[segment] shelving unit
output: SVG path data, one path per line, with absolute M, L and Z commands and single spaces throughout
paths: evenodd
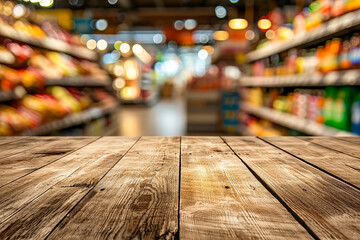
M 75 86 L 94 87 L 102 87 L 111 85 L 111 81 L 109 77 L 106 81 L 97 79 L 93 77 L 89 76 L 78 76 L 76 77 L 66 77 L 59 79 L 49 79 L 45 80 L 45 85 L 48 86 L 53 86 L 57 85 L 64 86 Z
M 331 85 L 333 86 L 356 85 L 360 85 L 360 70 L 345 70 L 343 71 L 337 71 L 331 72 L 326 74 L 316 73 L 309 75 L 291 75 L 285 76 L 263 77 L 242 77 L 239 82 L 241 86 L 250 87 L 290 87 L 313 86 L 327 86 Z
M 270 121 L 288 128 L 294 129 L 301 132 L 311 135 L 336 136 L 356 136 L 349 132 L 338 130 L 334 128 L 330 127 L 302 118 L 296 116 L 288 113 L 285 113 L 272 109 L 266 107 L 256 106 L 243 102 L 240 107 L 244 111 L 248 113 L 256 116 Z
M 45 135 L 55 131 L 85 123 L 94 119 L 100 118 L 108 114 L 116 111 L 117 105 L 109 106 L 95 107 L 78 113 L 74 113 L 67 116 L 61 119 L 42 125 L 35 129 L 27 130 L 21 135 L 28 136 Z M 107 134 L 113 133 L 114 129 L 112 127 L 108 132 Z
M 86 135 L 117 135 L 117 123 L 116 119 L 117 113 L 116 109 L 118 105 L 100 105 L 97 102 L 96 105 L 83 111 L 67 115 L 61 119 L 57 119 L 51 122 L 43 124 L 34 129 L 29 129 L 22 132 L 15 131 L 9 134 L 28 135 L 32 136 L 52 134 L 58 131 L 56 134 L 65 135 L 77 135 L 81 134 Z M 88 60 L 94 62 L 98 61 L 98 54 L 94 51 L 90 50 L 83 46 L 73 44 L 57 39 L 50 37 L 46 37 L 38 38 L 3 24 L 0 28 L 0 37 L 5 38 L 9 38 L 15 41 L 20 42 L 33 47 L 50 51 L 65 53 L 74 57 Z M 105 74 L 91 74 L 87 75 L 80 75 L 69 77 L 64 77 L 57 79 L 45 79 L 44 86 L 50 86 L 77 87 L 79 88 L 88 87 L 93 87 L 110 89 L 112 82 L 109 76 Z M 5 106 L 8 104 L 12 105 L 11 101 L 23 98 L 27 93 L 31 94 L 42 93 L 45 89 L 34 89 L 28 90 L 21 86 L 17 86 L 13 91 L 0 91 L 0 103 Z M 27 62 L 21 63 L 21 66 L 17 66 L 14 56 L 5 51 L 1 54 L 0 64 L 3 64 L 10 68 L 16 68 L 27 69 Z M 95 102 L 101 101 L 101 99 L 96 99 Z
M 317 28 L 309 32 L 307 32 L 301 35 L 298 35 L 289 40 L 280 42 L 272 43 L 262 48 L 250 52 L 246 55 L 248 63 L 249 62 L 255 61 L 287 50 L 296 47 L 303 47 L 313 45 L 319 43 L 332 37 L 338 36 L 357 28 L 359 28 L 360 24 L 360 10 L 348 13 L 322 24 Z
M 33 46 L 42 48 L 54 51 L 66 53 L 73 56 L 93 61 L 97 61 L 98 55 L 93 51 L 89 50 L 85 47 L 72 45 L 63 41 L 56 39 L 48 37 L 41 39 L 37 39 L 20 32 L 19 32 L 12 28 L 7 26 L 1 26 L 0 31 L 0 35 L 4 37 L 10 38 L 14 40 L 22 42 Z

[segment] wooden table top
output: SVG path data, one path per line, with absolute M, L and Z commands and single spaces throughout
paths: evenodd
M 0 239 L 17 239 L 21 238 L 48 239 L 219 239 L 360 239 L 360 137 L 275 137 L 267 138 L 245 137 L 55 137 L 9 137 L 0 139 Z

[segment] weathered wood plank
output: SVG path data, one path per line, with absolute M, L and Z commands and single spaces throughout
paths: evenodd
M 12 181 L 30 173 L 46 165 L 63 157 L 77 149 L 82 147 L 91 142 L 96 140 L 96 138 L 90 137 L 78 137 L 74 138 L 57 138 L 57 140 L 51 141 L 44 141 L 38 138 L 40 140 L 34 140 L 39 144 L 32 148 L 10 156 L 3 158 L 0 162 L 0 187 Z
M 345 141 L 337 138 L 331 137 L 297 137 L 299 138 L 325 147 L 342 152 L 342 153 L 353 156 L 353 157 L 360 158 L 360 145 L 353 142 Z
M 100 138 L 100 139 L 80 149 L 75 152 L 60 159 L 30 174 L 25 176 L 18 180 L 2 187 L 0 193 L 0 223 L 4 221 L 9 217 L 18 211 L 31 201 L 39 196 L 56 184 L 68 177 L 76 171 L 85 166 L 87 163 L 103 156 L 105 151 L 112 147 L 114 148 L 121 144 L 121 140 L 120 139 L 116 142 L 114 138 Z
M 314 165 L 323 170 L 331 174 L 336 176 L 341 179 L 359 188 L 360 188 L 360 160 L 357 158 L 317 145 L 295 137 L 265 137 L 264 140 L 292 154 L 297 157 L 302 159 L 309 163 Z
M 4 158 L 18 153 L 26 151 L 34 147 L 38 146 L 47 142 L 56 141 L 58 137 L 18 137 L 21 138 L 15 141 L 11 141 L 7 143 L 0 145 L 0 161 Z
M 309 234 L 291 215 L 276 198 L 272 196 L 233 153 L 220 137 L 183 137 L 181 146 L 181 182 L 180 229 L 180 239 L 313 239 Z
M 336 137 L 336 139 L 341 140 L 342 140 L 356 144 L 360 145 L 360 137 Z
M 135 145 L 123 158 L 67 216 L 49 236 L 48 239 L 108 239 L 167 239 L 174 238 L 177 232 L 178 224 L 178 199 L 180 138 L 158 137 L 142 137 Z
M 11 137 L 0 137 L 0 145 L 9 143 L 17 141 L 23 139 L 28 138 L 26 137 L 13 136 Z
M 91 158 L 89 162 L 76 172 L 57 184 L 46 192 L 28 204 L 16 214 L 0 225 L 0 236 L 3 236 L 2 239 L 44 239 L 51 231 L 70 211 L 99 181 L 122 157 L 131 146 L 136 142 L 137 138 L 131 137 L 114 138 L 110 137 L 105 137 L 95 143 L 100 145 L 94 147 L 101 152 L 101 156 L 92 157 L 91 155 L 81 154 L 83 158 Z
M 329 175 L 270 145 L 259 139 L 252 137 L 235 138 L 233 137 L 223 137 L 226 141 L 237 154 L 277 196 L 296 214 L 301 218 L 308 227 L 321 239 L 358 239 L 360 232 L 360 192 L 353 187 Z

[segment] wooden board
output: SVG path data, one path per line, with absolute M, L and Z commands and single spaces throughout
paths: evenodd
M 102 138 L 90 144 L 89 144 L 73 153 L 62 158 L 30 174 L 25 176 L 18 180 L 2 187 L 0 193 L 0 223 L 4 221 L 25 206 L 31 201 L 35 199 L 55 185 L 83 167 L 89 162 L 101 157 L 110 145 L 115 147 L 114 138 Z M 121 144 L 121 139 L 120 138 L 116 144 Z
M 265 137 L 264 140 L 299 158 L 351 184 L 359 188 L 360 188 L 360 161 L 359 159 L 318 145 L 295 137 Z M 326 142 L 325 138 L 322 142 Z M 322 140 L 319 138 L 320 142 Z
M 341 140 L 342 140 L 356 144 L 360 145 L 360 137 L 336 137 L 336 139 Z
M 136 141 L 138 138 L 130 137 L 117 138 L 105 137 L 90 145 L 102 154 L 93 156 L 93 151 L 86 155 L 85 152 L 77 152 L 78 156 L 90 161 L 67 178 L 57 184 L 27 205 L 19 212 L 0 225 L 0 236 L 7 238 L 11 238 L 15 239 L 24 238 L 44 239 L 53 229 L 70 211 L 99 181 L 124 155 Z
M 34 137 L 18 137 L 20 138 L 12 142 L 11 140 L 8 142 L 0 145 L 0 160 L 8 156 L 10 156 L 18 153 L 23 152 L 32 148 L 38 146 L 47 142 L 54 141 L 58 138 L 56 137 L 40 137 L 42 138 Z
M 334 150 L 341 152 L 345 154 L 350 155 L 357 158 L 360 158 L 360 148 L 359 144 L 355 143 L 356 142 L 347 141 L 332 137 L 299 137 L 300 139 L 308 141 L 328 148 Z
M 178 199 L 180 138 L 154 137 L 142 137 L 117 165 L 113 167 L 86 197 L 75 207 L 49 236 L 48 239 L 115 239 L 171 239 L 177 235 L 178 223 Z
M 0 137 L 0 145 L 13 142 L 27 138 L 28 137 L 23 136 L 25 137 L 21 137 L 15 136 L 13 137 Z
M 0 187 L 6 184 L 32 172 L 37 170 L 42 167 L 63 157 L 83 146 L 91 142 L 96 140 L 96 138 L 82 137 L 75 137 L 77 138 L 54 139 L 50 141 L 46 141 L 38 140 L 39 145 L 36 146 L 28 150 L 3 158 L 0 162 Z
M 259 139 L 251 137 L 244 137 L 240 138 L 230 137 L 223 137 L 226 141 L 237 154 L 267 187 L 285 204 L 290 208 L 319 239 L 358 239 L 360 231 L 360 191 L 341 181 L 278 149 Z
M 181 151 L 181 176 L 180 239 L 187 239 L 291 239 L 312 239 L 305 229 L 301 226 L 281 204 L 278 200 L 271 195 L 232 152 L 220 137 L 183 137 Z

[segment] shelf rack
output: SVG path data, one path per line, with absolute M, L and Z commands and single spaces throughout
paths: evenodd
M 42 125 L 35 129 L 30 129 L 23 132 L 22 135 L 27 136 L 45 135 L 55 131 L 85 123 L 93 119 L 96 119 L 101 117 L 116 110 L 117 106 L 116 104 L 111 106 L 94 107 L 84 111 L 78 113 L 74 113 L 67 116 L 61 119 L 48 123 Z
M 95 61 L 98 59 L 98 55 L 93 51 L 81 46 L 76 46 L 60 40 L 48 37 L 46 37 L 40 40 L 23 33 L 17 31 L 11 27 L 7 26 L 1 26 L 0 31 L 1 36 L 25 43 L 30 45 L 46 49 L 54 51 L 66 53 L 75 57 L 86 59 L 91 61 Z
M 105 80 L 100 80 L 90 76 L 78 76 L 76 77 L 64 77 L 60 79 L 46 79 L 45 82 L 45 86 L 75 86 L 94 87 L 99 87 L 110 86 L 111 84 L 110 77 Z
M 360 26 L 360 9 L 355 11 L 351 12 L 335 18 L 327 22 L 322 24 L 317 28 L 309 32 L 304 33 L 286 41 L 275 42 L 261 48 L 248 53 L 246 56 L 248 62 L 255 61 L 290 49 L 296 47 L 303 47 L 308 46 L 319 43 L 323 41 L 332 37 L 338 36 L 347 32 L 351 31 L 352 29 Z
M 261 118 L 266 119 L 272 122 L 283 126 L 292 129 L 311 135 L 336 136 L 357 136 L 354 134 L 349 132 L 343 131 L 317 123 L 313 121 L 296 116 L 292 114 L 286 113 L 281 112 L 276 110 L 265 107 L 257 106 L 250 104 L 242 102 L 241 105 L 241 109 L 246 112 Z
M 360 70 L 356 69 L 357 70 L 349 70 L 337 71 L 331 72 L 326 74 L 316 73 L 309 75 L 290 75 L 284 76 L 262 77 L 241 77 L 239 82 L 240 86 L 251 87 L 291 87 L 314 86 L 335 86 L 356 85 L 360 85 Z

